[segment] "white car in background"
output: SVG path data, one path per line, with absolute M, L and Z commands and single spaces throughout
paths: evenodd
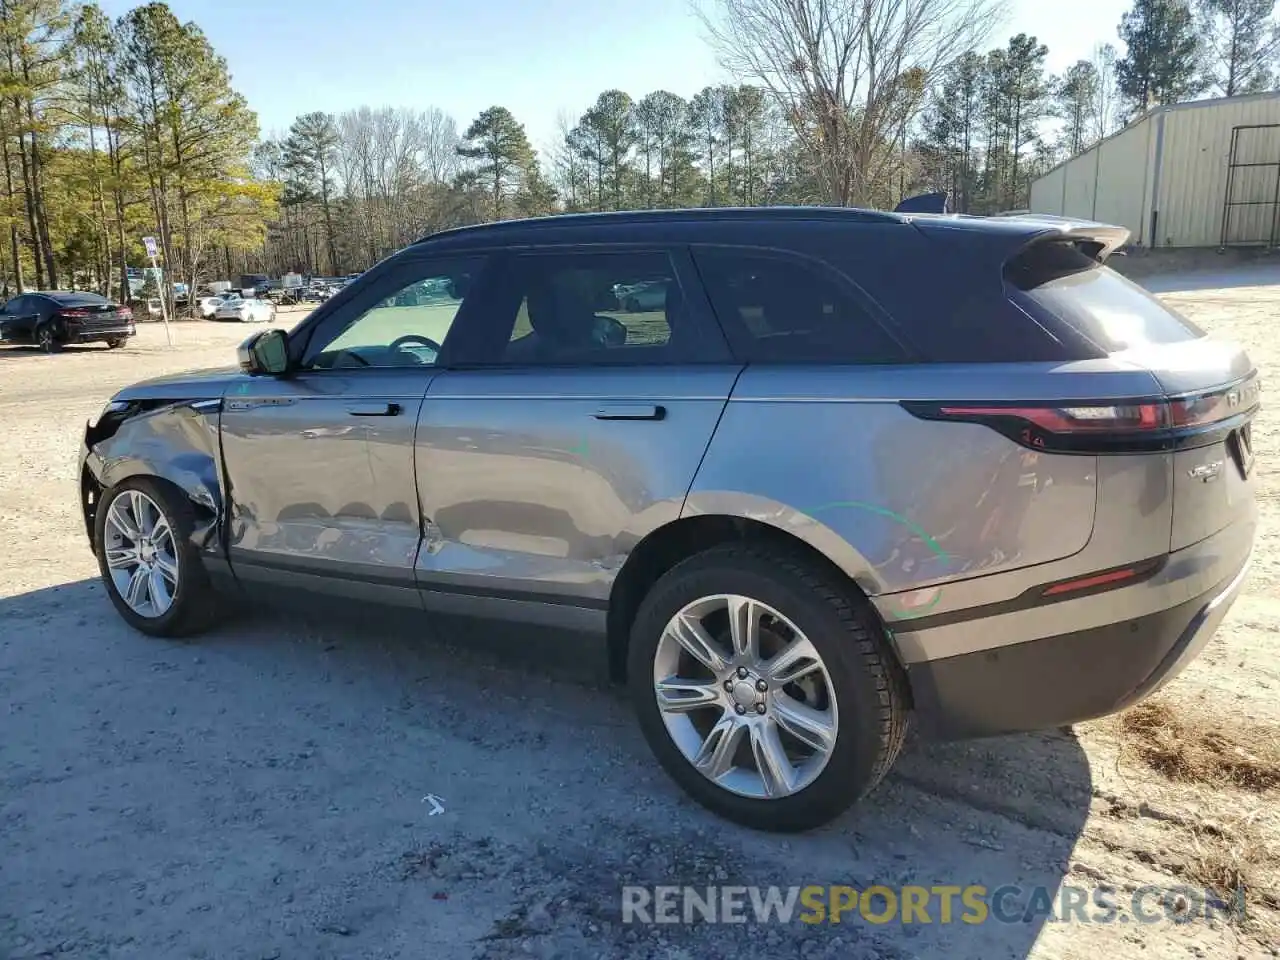
M 217 310 L 224 302 L 226 298 L 219 296 L 207 296 L 197 299 L 197 305 L 199 316 L 203 319 L 210 319 L 214 318 Z
M 233 320 L 241 322 L 270 322 L 275 319 L 276 309 L 274 305 L 266 301 L 253 298 L 225 298 L 215 311 L 214 319 L 221 321 L 226 320 Z

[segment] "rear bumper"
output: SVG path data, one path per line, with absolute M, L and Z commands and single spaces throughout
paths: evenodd
M 64 341 L 68 343 L 76 343 L 99 342 L 130 337 L 137 333 L 133 322 L 125 322 L 108 326 L 94 327 L 87 327 L 67 325 L 64 334 Z
M 1203 594 L 1163 610 L 1111 624 L 947 658 L 906 665 L 920 725 L 925 733 L 940 739 L 958 739 L 1046 729 L 1108 715 L 1134 705 L 1174 678 L 1203 648 L 1216 631 L 1244 582 L 1250 561 L 1246 559 L 1236 572 Z

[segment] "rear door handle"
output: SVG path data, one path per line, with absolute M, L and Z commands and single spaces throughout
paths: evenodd
M 662 420 L 665 416 L 665 407 L 654 404 L 632 403 L 611 403 L 600 406 L 594 414 L 595 418 L 601 420 Z
M 388 402 L 372 402 L 368 403 L 355 403 L 347 405 L 347 412 L 353 416 L 395 416 L 401 412 L 401 407 L 398 403 Z

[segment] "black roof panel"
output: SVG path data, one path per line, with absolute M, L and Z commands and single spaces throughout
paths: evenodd
M 567 214 L 492 222 L 453 228 L 420 238 L 419 243 L 445 237 L 494 233 L 503 234 L 581 227 L 604 227 L 618 225 L 642 225 L 659 224 L 821 220 L 826 222 L 903 223 L 908 219 L 898 214 L 864 209 L 820 206 L 775 206 L 771 207 L 728 207 L 665 209 Z

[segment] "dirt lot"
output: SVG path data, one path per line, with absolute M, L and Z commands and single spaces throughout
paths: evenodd
M 125 628 L 99 588 L 76 505 L 76 457 L 83 424 L 118 386 L 152 374 L 228 363 L 248 328 L 176 324 L 174 350 L 152 324 L 123 352 L 87 347 L 54 357 L 0 349 L 0 956 L 191 958 L 740 958 L 1158 958 L 1275 956 L 1280 915 L 1280 813 L 1274 776 L 1280 715 L 1280 416 L 1273 401 L 1255 427 L 1263 518 L 1255 570 L 1231 616 L 1203 656 L 1145 712 L 1056 732 L 959 745 L 911 744 L 893 775 L 869 801 L 820 833 L 783 839 L 730 827 L 687 803 L 651 760 L 620 694 L 587 679 L 543 676 L 486 653 L 265 617 L 241 621 L 186 646 L 148 639 Z M 959 884 L 1118 888 L 1121 905 L 1141 886 L 1216 885 L 1222 895 L 1246 882 L 1244 919 L 1093 923 L 1016 922 L 883 924 L 635 926 L 620 923 L 621 884 Z M 1245 287 L 1228 277 L 1165 283 L 1169 299 L 1214 332 L 1244 341 L 1270 381 L 1280 375 L 1280 268 L 1252 269 Z M 1195 899 L 1173 892 L 1167 902 L 1180 911 Z M 432 816 L 428 793 L 443 799 L 444 813 Z

